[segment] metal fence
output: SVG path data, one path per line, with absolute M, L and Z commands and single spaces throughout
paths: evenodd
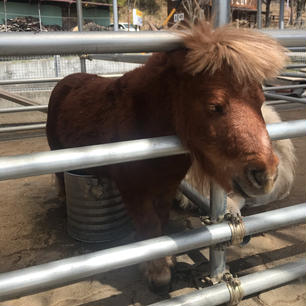
M 210 246 L 219 243 L 236 239 L 240 234 L 233 224 L 224 222 L 171 236 L 165 236 L 89 254 L 61 260 L 0 275 L 0 297 L 4 299 L 56 287 L 83 279 L 87 277 L 114 269 L 169 255 L 185 252 L 191 249 Z M 1 180 L 55 172 L 135 160 L 187 153 L 176 137 L 163 137 L 155 139 L 148 139 L 62 150 L 7 157 L 0 158 Z M 296 262 L 269 270 L 242 278 L 240 282 L 241 294 L 235 297 L 234 290 L 230 285 L 223 283 L 193 294 L 161 303 L 160 305 L 183 305 L 194 305 L 194 299 L 198 302 L 209 301 L 211 296 L 215 297 L 215 302 L 204 305 L 218 305 L 220 296 L 225 303 L 235 298 L 239 299 L 252 293 L 286 283 L 305 274 L 306 265 L 305 258 Z M 306 214 L 306 203 L 290 207 L 263 213 L 243 218 L 244 235 L 249 235 L 305 222 Z M 306 120 L 299 120 L 294 123 L 279 123 L 268 126 L 269 135 L 274 139 L 306 135 Z M 262 278 L 270 281 L 254 286 Z
M 109 249 L 84 255 L 77 256 L 11 272 L 0 275 L 0 299 L 5 299 L 57 287 L 78 281 L 88 277 L 112 270 L 165 256 L 186 252 L 193 249 L 201 248 L 232 240 L 234 234 L 229 224 L 222 223 L 168 236 L 164 236 Z M 258 233 L 304 222 L 306 217 L 306 203 L 290 207 L 262 213 L 244 218 L 245 230 L 246 235 Z M 304 275 L 306 266 L 305 258 L 296 262 L 283 267 L 276 267 L 275 270 L 281 272 L 275 280 L 262 283 L 255 277 L 256 289 L 250 284 L 244 284 L 242 297 L 255 292 L 283 284 Z M 222 296 L 223 302 L 229 302 L 232 296 L 227 286 L 223 283 L 199 291 L 193 294 L 197 295 L 197 304 L 188 295 L 179 297 L 179 302 L 170 300 L 170 302 L 164 301 L 165 305 L 217 305 L 220 303 L 218 295 Z M 213 300 L 207 299 L 211 294 L 211 290 L 216 292 L 212 295 Z M 220 286 L 224 286 L 223 292 L 219 294 Z M 270 273 L 266 271 L 265 277 L 271 277 Z
M 0 295 L 3 299 L 65 284 L 113 269 L 168 255 L 175 254 L 199 247 L 211 246 L 224 241 L 235 240 L 238 235 L 241 239 L 241 234 L 232 223 L 219 223 L 192 231 L 171 236 L 165 236 L 116 248 L 71 258 L 21 270 L 2 274 L 0 278 Z M 176 138 L 166 137 L 167 138 L 151 139 L 102 145 L 11 157 L 0 158 L 0 167 L 1 179 L 8 179 L 74 169 L 121 162 L 138 159 L 142 159 L 186 153 Z M 41 33 L 34 36 L 29 33 L 23 33 L 17 37 L 15 33 L 0 34 L 0 56 L 16 55 L 17 56 L 42 54 L 95 53 L 154 51 L 161 51 L 174 49 L 182 45 L 181 39 L 173 34 L 163 32 L 161 33 L 117 33 L 110 35 L 106 33 L 97 35 L 90 33 L 77 33 L 73 35 L 61 33 Z M 289 281 L 305 274 L 306 264 L 304 259 L 297 262 L 289 264 L 257 274 L 246 276 L 239 281 L 223 283 L 190 295 L 165 302 L 158 305 L 191 305 L 207 302 L 207 305 L 216 305 L 220 303 L 239 301 L 242 297 Z M 291 207 L 246 217 L 240 225 L 243 230 L 244 235 L 248 235 L 298 223 L 305 222 L 306 211 L 305 203 Z M 268 127 L 272 137 L 277 139 L 302 135 L 306 135 L 306 120 L 278 124 Z M 268 32 L 279 40 L 285 46 L 301 47 L 304 43 L 305 32 L 277 32 Z M 212 274 L 218 271 L 224 272 L 225 256 L 212 246 Z M 225 205 L 219 200 L 223 192 L 217 189 L 211 200 L 211 207 L 217 211 L 215 215 L 224 213 L 217 208 Z M 263 280 L 263 284 L 254 286 L 259 280 Z M 72 156 L 69 150 L 74 151 Z M 220 4 L 225 2 L 216 1 Z M 291 128 L 292 134 L 288 133 Z
M 74 55 L 68 56 L 64 56 L 54 55 L 56 56 L 36 57 L 29 58 L 25 57 L 9 57 L 0 59 L 0 80 L 11 80 L 42 78 L 40 79 L 59 77 L 63 77 L 73 73 L 80 72 L 80 58 Z M 86 61 L 87 72 L 91 73 L 107 75 L 108 74 L 122 74 L 139 66 L 139 64 L 92 59 Z

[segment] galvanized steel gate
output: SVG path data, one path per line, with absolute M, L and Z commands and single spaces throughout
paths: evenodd
M 211 216 L 216 224 L 182 233 L 157 238 L 53 262 L 6 273 L 0 274 L 0 300 L 79 281 L 79 280 L 114 269 L 169 255 L 185 252 L 197 248 L 211 246 L 211 276 L 215 277 L 225 272 L 225 258 L 223 249 L 213 247 L 222 242 L 233 241 L 246 235 L 250 235 L 305 222 L 306 216 L 306 203 L 246 217 L 238 229 L 234 224 L 216 221 L 222 220 L 225 212 L 224 192 L 215 184 L 212 188 Z M 187 153 L 176 137 L 171 136 L 100 145 L 0 158 L 0 180 L 17 178 L 131 161 Z M 167 32 L 153 33 L 76 33 L 0 33 L 0 56 L 14 55 L 69 54 L 153 51 L 163 51 L 178 48 L 182 45 L 180 38 Z M 301 260 L 242 277 L 238 280 L 229 277 L 227 281 L 193 293 L 158 303 L 153 305 L 218 305 L 226 302 L 237 303 L 245 296 L 283 284 L 304 275 L 306 271 L 305 258 Z M 306 135 L 306 119 L 267 125 L 271 139 L 282 139 Z M 306 35 L 305 31 L 266 31 L 280 41 L 284 46 L 297 47 L 303 46 Z M 227 22 L 228 8 L 225 1 L 214 1 L 215 8 L 218 13 L 217 25 Z M 301 98 L 298 102 L 305 103 Z

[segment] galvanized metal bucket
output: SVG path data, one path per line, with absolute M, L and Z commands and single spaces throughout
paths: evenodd
M 64 174 L 65 180 L 67 212 L 67 228 L 69 235 L 75 239 L 85 242 L 96 242 L 108 243 L 120 240 L 132 233 L 131 221 L 128 215 L 118 189 L 113 181 L 107 178 L 98 179 L 96 176 L 81 174 L 77 172 L 67 172 Z

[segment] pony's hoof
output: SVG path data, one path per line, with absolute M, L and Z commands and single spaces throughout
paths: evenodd
M 172 262 L 169 258 L 164 258 L 160 259 L 148 262 L 143 265 L 143 271 L 148 283 L 150 290 L 151 290 L 156 293 L 160 294 L 164 294 L 168 292 L 170 288 L 171 278 L 171 267 L 174 263 L 170 264 L 170 260 Z
M 171 288 L 171 283 L 167 283 L 165 284 L 150 282 L 148 280 L 148 286 L 151 291 L 156 294 L 164 297 L 167 296 Z

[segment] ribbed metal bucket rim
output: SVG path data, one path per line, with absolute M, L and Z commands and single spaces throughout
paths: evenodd
M 96 176 L 89 174 L 84 174 L 65 172 L 65 182 L 67 190 L 67 229 L 70 236 L 79 241 L 94 243 L 109 242 L 114 242 L 125 237 L 132 233 L 132 225 L 131 220 L 127 213 L 126 208 L 121 198 L 120 193 L 113 182 L 107 178 L 99 180 Z M 101 197 L 96 197 L 92 191 L 95 186 L 101 189 Z M 84 193 L 84 198 L 81 197 Z M 84 182 L 84 188 L 82 185 Z

